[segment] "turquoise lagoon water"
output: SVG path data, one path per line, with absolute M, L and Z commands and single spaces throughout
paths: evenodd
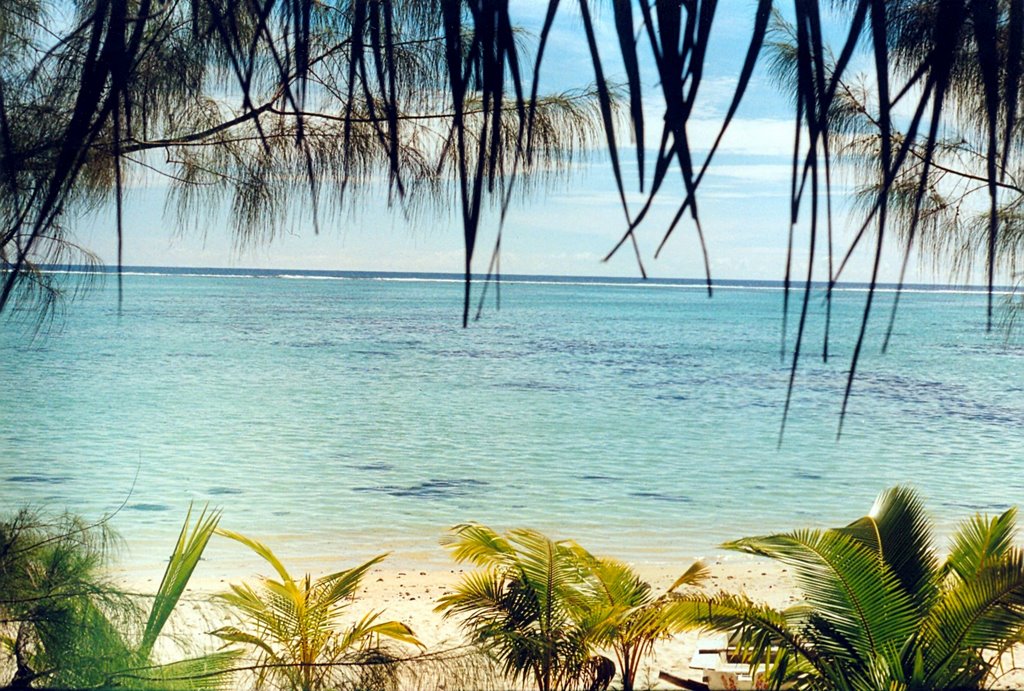
M 6 510 L 28 503 L 100 517 L 124 505 L 111 520 L 130 546 L 124 558 L 141 564 L 167 553 L 190 501 L 222 508 L 224 525 L 267 539 L 285 555 L 334 555 L 347 562 L 388 548 L 398 564 L 447 561 L 436 541 L 447 526 L 472 519 L 504 528 L 525 525 L 577 539 L 593 550 L 648 563 L 668 564 L 716 552 L 726 539 L 801 526 L 840 524 L 865 513 L 877 491 L 896 482 L 917 485 L 943 532 L 964 515 L 1024 503 L 1024 348 L 984 331 L 984 294 L 920 289 L 905 294 L 889 354 L 879 353 L 891 292 L 882 295 L 840 442 L 836 437 L 843 387 L 865 292 L 856 287 L 837 292 L 831 361 L 820 361 L 824 302 L 814 293 L 806 357 L 800 367 L 789 426 L 778 444 L 789 364 L 779 361 L 782 295 L 777 285 L 732 283 L 709 298 L 693 283 L 534 278 L 505 281 L 500 312 L 491 307 L 467 331 L 460 328 L 461 284 L 450 276 L 181 272 L 127 274 L 120 317 L 113 278 L 75 303 L 57 327 L 33 340 L 11 322 L 0 332 L 0 501 Z

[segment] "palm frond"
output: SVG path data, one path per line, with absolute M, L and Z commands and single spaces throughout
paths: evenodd
M 989 664 L 982 664 L 982 650 L 1002 650 L 1019 641 L 1024 623 L 1024 552 L 1012 547 L 999 561 L 984 565 L 967 581 L 957 581 L 945 591 L 923 624 L 923 648 L 929 684 L 960 686 L 980 683 L 991 668 Z
M 259 637 L 248 633 L 234 626 L 227 626 L 216 629 L 211 634 L 228 642 L 245 644 L 259 649 L 269 657 L 267 658 L 275 662 L 278 659 L 273 648 Z
M 343 600 L 352 596 L 357 590 L 366 574 L 375 566 L 388 556 L 387 552 L 372 558 L 362 564 L 350 569 L 319 578 L 313 587 L 315 594 L 315 599 L 324 606 L 330 607 Z
M 597 637 L 585 615 L 586 591 L 584 550 L 574 543 L 555 541 L 536 531 L 516 528 L 501 536 L 486 526 L 470 525 L 455 526 L 443 542 L 459 559 L 474 562 L 480 568 L 464 575 L 451 593 L 439 599 L 437 609 L 447 616 L 459 616 L 469 636 L 497 657 L 505 674 L 513 684 L 529 680 L 542 691 L 571 688 L 588 672 L 587 662 Z
M 238 542 L 248 547 L 272 566 L 282 580 L 286 582 L 293 580 L 285 567 L 269 548 L 259 541 L 252 539 L 234 531 L 226 529 L 217 529 L 216 533 L 222 536 Z
M 221 531 L 225 535 L 248 547 L 264 558 L 282 580 L 263 578 L 257 587 L 233 584 L 230 590 L 217 596 L 218 601 L 236 611 L 245 626 L 222 627 L 213 633 L 224 640 L 253 648 L 270 664 L 258 666 L 257 686 L 273 676 L 286 685 L 310 691 L 349 681 L 343 666 L 353 666 L 356 684 L 384 682 L 392 678 L 393 655 L 385 647 L 384 640 L 423 647 L 409 626 L 397 621 L 380 621 L 381 612 L 370 612 L 348 626 L 342 621 L 365 575 L 387 555 L 380 555 L 352 568 L 326 575 L 315 580 L 308 574 L 299 579 L 292 578 L 280 559 L 263 543 L 230 531 Z
M 588 564 L 588 572 L 598 586 L 595 590 L 595 595 L 612 607 L 628 608 L 639 607 L 649 603 L 653 600 L 650 585 L 641 579 L 630 566 L 622 562 L 608 558 L 597 558 Z
M 683 586 L 699 586 L 704 584 L 711 572 L 704 563 L 698 560 L 693 563 L 667 590 L 672 592 Z
M 156 640 L 179 601 L 202 555 L 220 520 L 220 511 L 209 512 L 205 507 L 196 518 L 194 526 L 191 522 L 192 507 L 190 507 L 178 539 L 156 594 L 138 650 L 139 656 L 143 659 L 148 659 Z
M 228 650 L 211 653 L 200 657 L 187 659 L 114 674 L 110 679 L 111 684 L 135 688 L 193 691 L 228 691 L 235 687 L 234 673 L 241 660 L 240 651 Z
M 456 585 L 452 593 L 444 595 L 439 599 L 434 611 L 443 613 L 446 618 L 455 615 L 481 615 L 489 617 L 498 612 L 503 605 L 504 589 L 504 576 L 500 571 L 493 569 L 482 569 L 464 575 Z
M 537 599 L 543 626 L 550 626 L 567 615 L 566 607 L 570 605 L 570 598 L 575 594 L 573 588 L 582 582 L 575 552 L 568 545 L 556 542 L 536 531 L 516 528 L 508 533 L 509 542 L 516 548 L 516 567 L 521 579 Z
M 810 608 L 802 606 L 781 610 L 753 601 L 746 596 L 723 593 L 712 595 L 693 593 L 673 597 L 673 616 L 695 627 L 729 632 L 737 644 L 738 654 L 755 668 L 764 667 L 776 685 L 814 672 L 827 678 L 829 662 L 818 651 L 814 642 L 803 635 Z
M 793 568 L 805 599 L 798 605 L 780 612 L 735 595 L 673 594 L 679 609 L 672 615 L 690 624 L 698 623 L 731 633 L 739 643 L 737 654 L 755 664 L 776 664 L 772 683 L 794 682 L 801 688 L 859 689 L 978 688 L 990 680 L 1003 654 L 1024 638 L 1024 551 L 1013 546 L 1016 513 L 1013 509 L 993 518 L 976 516 L 963 523 L 955 536 L 949 558 L 939 565 L 930 544 L 931 527 L 917 494 L 909 488 L 896 487 L 881 493 L 869 515 L 842 528 L 824 531 L 806 530 L 734 541 L 726 546 L 782 561 Z
M 729 543 L 725 547 L 773 558 L 792 566 L 807 600 L 835 633 L 829 638 L 840 648 L 848 648 L 864 663 L 891 645 L 900 646 L 916 631 L 918 617 L 913 601 L 887 564 L 878 559 L 877 553 L 867 548 L 860 542 L 839 531 L 802 530 L 788 534 L 749 538 Z
M 503 562 L 505 558 L 513 552 L 513 548 L 509 541 L 488 527 L 477 524 L 463 524 L 453 527 L 441 540 L 441 544 L 451 552 L 453 558 L 459 562 L 469 562 L 479 566 L 485 566 L 496 565 Z
M 937 589 L 938 561 L 934 551 L 930 522 L 919 497 L 915 491 L 907 487 L 895 487 L 884 491 L 879 495 L 868 515 L 838 530 L 877 553 L 900 582 L 904 590 L 913 600 L 920 615 L 925 614 Z
M 1011 508 L 1003 513 L 992 518 L 976 515 L 963 522 L 952 536 L 950 553 L 945 562 L 946 569 L 954 573 L 963 581 L 969 581 L 990 565 L 999 564 L 1008 554 L 1016 534 L 1016 508 Z
M 403 623 L 396 621 L 379 621 L 382 612 L 370 612 L 344 632 L 339 642 L 339 647 L 344 650 L 355 649 L 368 642 L 372 644 L 381 636 L 421 648 L 425 647 L 415 635 L 410 627 Z

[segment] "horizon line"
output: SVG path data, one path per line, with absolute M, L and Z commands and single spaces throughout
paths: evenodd
M 327 269 L 267 268 L 232 266 L 199 266 L 134 264 L 128 265 L 44 264 L 40 267 L 44 272 L 63 273 L 108 274 L 128 273 L 155 274 L 159 272 L 171 272 L 185 275 L 200 272 L 213 272 L 217 274 L 277 277 L 301 274 L 309 277 L 322 276 L 354 275 L 370 277 L 377 276 L 451 278 L 464 281 L 464 274 L 460 272 L 430 271 L 405 271 L 370 269 Z M 607 276 L 588 274 L 557 274 L 503 273 L 490 276 L 491 280 L 552 279 L 584 279 L 589 282 L 608 281 L 617 283 L 632 282 L 639 284 L 683 283 L 688 287 L 706 287 L 708 282 L 705 277 L 648 277 L 623 275 Z M 904 282 L 901 287 L 913 289 L 951 289 L 967 292 L 987 292 L 989 285 L 974 283 L 934 283 Z M 711 277 L 711 287 L 755 284 L 785 287 L 785 279 L 741 278 L 717 278 Z M 838 281 L 833 284 L 838 287 L 870 287 L 869 281 Z M 1003 293 L 1017 293 L 1013 285 L 995 284 L 991 290 Z M 877 282 L 875 288 L 894 289 L 900 287 L 899 283 Z M 805 281 L 790 281 L 790 290 L 801 291 Z M 485 281 L 489 276 L 485 273 L 475 273 L 470 275 L 473 281 Z M 827 287 L 830 283 L 825 280 L 814 280 L 811 287 Z

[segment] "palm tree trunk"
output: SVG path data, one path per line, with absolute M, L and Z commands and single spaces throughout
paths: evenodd
M 622 660 L 622 687 L 623 691 L 633 691 L 635 672 L 633 665 L 635 661 L 632 655 L 630 646 L 625 646 L 623 651 Z

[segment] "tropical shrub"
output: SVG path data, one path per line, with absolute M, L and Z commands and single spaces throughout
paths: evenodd
M 475 642 L 495 656 L 507 676 L 515 683 L 532 682 L 539 691 L 556 691 L 579 688 L 602 662 L 592 654 L 598 631 L 582 616 L 586 609 L 585 579 L 578 547 L 570 542 L 556 542 L 534 530 L 516 529 L 502 535 L 485 526 L 474 524 L 457 525 L 441 542 L 458 562 L 470 562 L 480 568 L 464 575 L 452 593 L 440 598 L 436 610 L 447 616 L 459 616 Z
M 105 570 L 115 536 L 105 523 L 90 524 L 76 516 L 66 513 L 51 520 L 27 510 L 0 524 L 0 612 L 4 618 L 2 643 L 15 670 L 8 685 L 23 688 L 41 684 L 49 687 L 82 688 L 122 684 L 136 687 L 213 689 L 228 682 L 224 673 L 235 657 L 230 651 L 161 665 L 153 656 L 154 646 L 184 591 L 220 516 L 203 510 L 193 523 L 190 510 L 147 615 L 135 599 L 118 590 L 106 579 Z
M 800 530 L 784 534 L 748 538 L 729 543 L 726 547 L 778 560 L 793 570 L 805 598 L 799 604 L 780 611 L 738 595 L 684 595 L 677 599 L 688 604 L 693 622 L 732 633 L 742 656 L 765 671 L 768 682 L 777 688 L 785 684 L 801 689 L 905 689 L 980 688 L 991 680 L 1003 654 L 1024 636 L 1024 551 L 1014 545 L 1016 510 L 1012 508 L 995 517 L 977 515 L 963 522 L 953 534 L 948 556 L 940 560 L 933 545 L 932 526 L 915 491 L 898 486 L 880 494 L 869 514 L 840 529 Z
M 687 606 L 681 606 L 667 593 L 655 598 L 650 587 L 627 565 L 614 560 L 595 557 L 573 541 L 555 541 L 534 530 L 516 529 L 502 535 L 483 525 L 466 524 L 455 527 L 443 542 L 457 561 L 474 564 L 478 569 L 463 576 L 453 593 L 440 598 L 437 610 L 448 616 L 460 616 L 473 641 L 492 653 L 513 683 L 531 682 L 540 691 L 607 688 L 615 674 L 615 663 L 597 651 L 611 650 L 618 659 L 624 689 L 632 689 L 641 658 L 649 653 L 654 643 L 692 624 Z M 670 587 L 670 592 L 684 585 L 699 583 L 706 571 L 697 563 Z
M 410 627 L 397 621 L 381 621 L 381 612 L 371 612 L 347 626 L 342 623 L 344 615 L 365 574 L 387 555 L 381 555 L 351 569 L 330 574 L 314 580 L 307 574 L 296 580 L 267 546 L 258 541 L 229 530 L 218 530 L 220 534 L 249 547 L 273 568 L 279 580 L 263 577 L 257 585 L 233 584 L 229 592 L 218 595 L 217 599 L 240 616 L 243 625 L 222 627 L 212 633 L 225 641 L 247 645 L 256 655 L 256 686 L 261 688 L 273 683 L 281 688 L 314 691 L 328 687 L 377 688 L 388 685 L 389 666 L 394 658 L 381 639 L 422 647 Z
M 106 525 L 90 526 L 81 518 L 68 514 L 49 519 L 25 508 L 0 524 L 0 590 L 2 594 L 3 648 L 14 671 L 8 682 L 11 687 L 25 687 L 37 681 L 48 681 L 54 675 L 48 670 L 62 668 L 61 659 L 73 656 L 76 651 L 76 632 L 87 611 L 130 611 L 132 603 L 119 595 L 103 577 L 103 568 L 108 558 L 110 545 L 114 536 Z
M 680 587 L 701 585 L 706 577 L 708 569 L 700 562 L 696 562 L 670 586 L 665 593 L 656 596 L 649 584 L 639 577 L 628 564 L 609 558 L 595 558 L 585 553 L 580 556 L 587 568 L 585 575 L 588 599 L 585 604 L 586 615 L 597 632 L 597 643 L 614 651 L 618 663 L 623 691 L 633 691 L 641 660 L 649 654 L 656 643 L 692 627 L 689 607 L 672 597 Z

